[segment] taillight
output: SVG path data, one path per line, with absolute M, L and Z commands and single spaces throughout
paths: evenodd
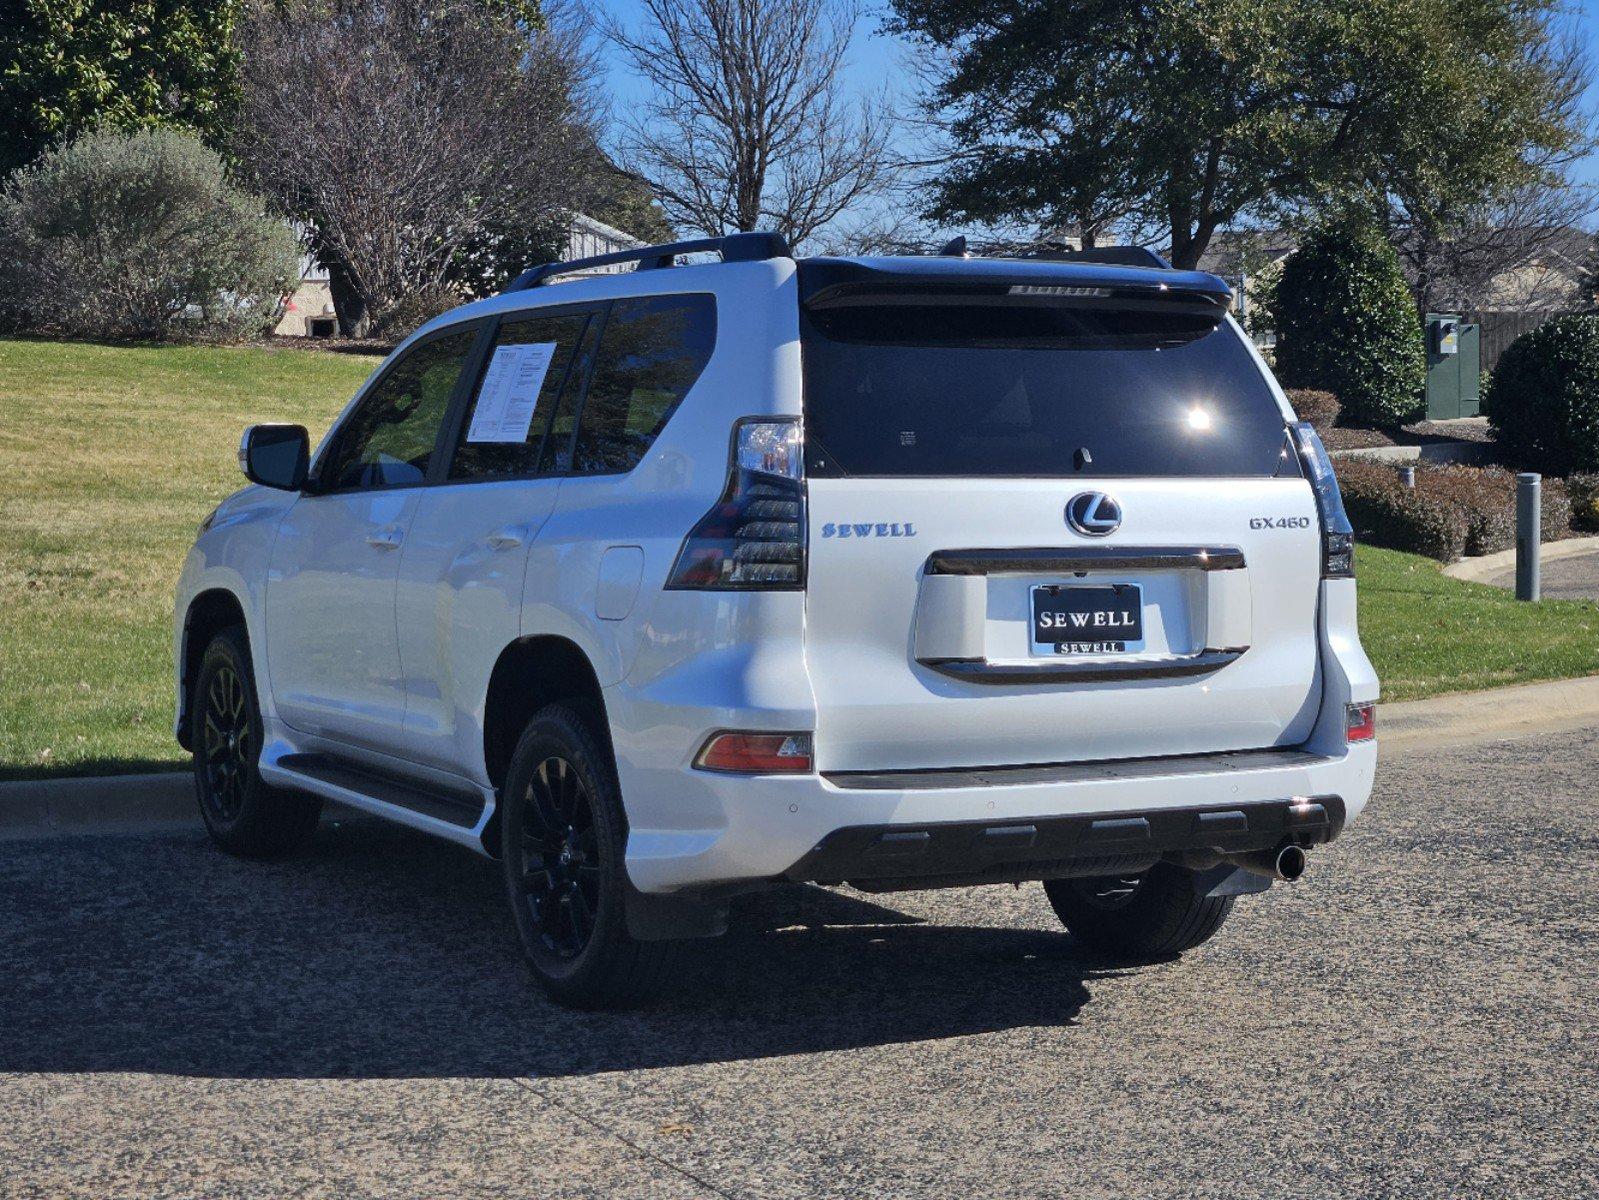
M 728 772 L 758 774 L 783 773 L 809 773 L 812 767 L 811 735 L 807 733 L 786 733 L 722 732 L 711 737 L 697 756 L 694 764 L 701 769 Z
M 1348 705 L 1346 711 L 1346 739 L 1349 743 L 1368 741 L 1376 737 L 1376 705 L 1371 703 Z
M 1297 422 L 1290 427 L 1300 459 L 1315 494 L 1321 519 L 1323 554 L 1322 574 L 1324 578 L 1348 578 L 1354 576 L 1354 543 L 1352 527 L 1345 510 L 1331 461 L 1314 427 L 1309 422 Z
M 728 482 L 721 500 L 690 530 L 665 586 L 670 589 L 760 590 L 791 590 L 803 587 L 805 571 L 805 499 L 800 421 L 794 420 L 745 419 L 735 427 Z

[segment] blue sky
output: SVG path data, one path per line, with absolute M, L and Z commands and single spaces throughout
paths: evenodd
M 869 15 L 858 29 L 851 55 L 850 72 L 853 82 L 862 87 L 877 87 L 886 81 L 891 87 L 904 80 L 903 59 L 907 51 L 901 42 L 878 32 L 881 18 Z M 1569 0 L 1570 16 L 1589 46 L 1591 54 L 1599 64 L 1599 0 Z M 639 84 L 616 60 L 614 54 L 607 52 L 610 88 L 619 109 L 640 92 Z M 630 23 L 637 23 L 640 11 L 639 0 L 593 0 Z M 1599 185 L 1599 155 L 1594 155 L 1580 165 L 1576 173 L 1583 182 Z M 1589 89 L 1589 111 L 1599 111 L 1599 82 Z

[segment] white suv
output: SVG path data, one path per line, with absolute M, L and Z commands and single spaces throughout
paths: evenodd
M 1038 880 L 1076 938 L 1106 955 L 1166 956 L 1209 938 L 1239 896 L 1293 876 L 1364 807 L 1373 782 L 1375 676 L 1357 638 L 1351 535 L 1325 454 L 1232 320 L 1225 284 L 1129 249 L 1051 259 L 793 258 L 775 235 L 744 234 L 531 270 L 503 294 L 455 310 L 417 331 L 372 375 L 313 456 L 300 426 L 253 426 L 239 452 L 250 481 L 206 519 L 183 570 L 176 606 L 177 736 L 193 753 L 201 809 L 215 841 L 240 854 L 280 853 L 306 836 L 329 799 L 500 858 L 515 921 L 534 972 L 558 999 L 586 1006 L 636 1000 L 654 984 L 672 940 L 721 932 L 729 895 L 779 881 L 846 882 L 867 892 Z M 633 257 L 637 271 L 569 276 Z M 677 266 L 678 255 L 709 249 L 723 261 Z

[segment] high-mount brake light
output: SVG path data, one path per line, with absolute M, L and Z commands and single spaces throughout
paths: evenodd
M 803 587 L 805 575 L 805 495 L 802 430 L 798 419 L 760 419 L 740 420 L 734 433 L 728 481 L 721 499 L 693 528 L 684 542 L 665 587 L 671 589 L 748 590 L 796 590 Z
M 701 769 L 726 772 L 756 774 L 787 773 L 809 773 L 812 768 L 812 746 L 810 733 L 790 733 L 722 732 L 709 739 L 696 758 L 695 765 Z
M 1308 422 L 1299 422 L 1290 426 L 1290 431 L 1304 469 L 1315 494 L 1322 527 L 1322 578 L 1352 578 L 1354 574 L 1354 543 L 1352 527 L 1346 513 L 1332 463 L 1314 427 Z
M 1368 741 L 1376 737 L 1376 705 L 1372 703 L 1348 704 L 1346 712 L 1346 739 L 1349 743 Z

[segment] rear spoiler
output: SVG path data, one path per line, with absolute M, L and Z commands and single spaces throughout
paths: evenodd
M 858 259 L 820 258 L 800 259 L 798 266 L 800 300 L 808 309 L 839 307 L 865 302 L 892 304 L 898 298 L 922 304 L 946 302 L 1037 303 L 1042 301 L 1144 308 L 1176 306 L 1212 313 L 1218 320 L 1231 304 L 1232 291 L 1222 279 L 1208 273 L 1112 263 L 1075 255 L 1069 258 L 996 259 L 921 257 Z

